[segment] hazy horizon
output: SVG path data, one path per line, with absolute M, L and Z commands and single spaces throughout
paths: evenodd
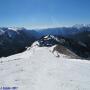
M 3 27 L 13 29 L 19 28 L 32 29 L 42 29 L 55 28 L 59 28 L 68 27 L 66 28 L 71 27 L 77 27 L 82 26 L 80 27 L 85 26 L 89 26 L 90 28 L 90 24 L 73 24 L 75 25 L 71 25 L 67 26 L 69 25 L 65 26 L 67 25 L 59 26 L 54 26 L 42 27 L 31 27 L 19 26 L 0 26 L 1 28 L 5 28 Z

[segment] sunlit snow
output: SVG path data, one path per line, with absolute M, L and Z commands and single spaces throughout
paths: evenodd
M 73 59 L 68 59 L 61 54 L 59 58 L 56 57 L 52 52 L 52 48 L 44 47 L 38 47 L 33 45 L 32 48 L 30 48 L 26 51 L 22 53 L 10 56 L 6 58 L 1 58 L 0 61 L 0 87 L 5 86 L 11 87 L 14 86 L 19 88 L 16 90 L 90 90 L 90 61 L 85 60 Z

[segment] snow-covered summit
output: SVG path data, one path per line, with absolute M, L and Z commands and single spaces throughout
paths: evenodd
M 1 58 L 0 61 L 0 87 L 17 87 L 17 90 L 90 90 L 90 62 L 85 60 L 81 61 L 83 60 L 77 59 L 79 60 L 73 59 L 66 59 L 68 58 L 63 56 L 65 55 L 61 54 L 60 53 L 60 57 L 58 59 L 55 55 L 57 54 L 53 54 L 51 48 L 49 47 L 37 47 L 35 46 L 30 49 L 31 50 L 26 50 L 25 52 L 18 54 L 10 56 L 6 58 Z M 54 48 L 53 46 L 52 49 Z

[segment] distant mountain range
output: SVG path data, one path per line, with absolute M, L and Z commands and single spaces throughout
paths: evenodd
M 90 27 L 88 26 L 84 26 L 80 27 L 72 26 L 74 27 L 70 27 L 54 28 L 43 29 L 37 30 L 31 30 L 23 28 L 14 28 L 10 27 L 10 28 L 5 27 L 1 27 L 0 30 L 0 57 L 6 56 L 22 52 L 22 51 L 26 50 L 26 47 L 31 46 L 33 42 L 38 41 L 36 40 L 41 40 L 41 38 L 45 37 L 43 36 L 51 35 L 59 38 L 62 37 L 66 39 L 67 37 L 73 44 L 73 41 L 75 41 L 74 44 L 74 46 L 78 44 L 75 43 L 80 42 L 78 43 L 82 44 L 83 47 L 87 48 L 87 50 L 90 50 Z M 51 42 L 54 42 L 52 43 L 57 44 L 56 40 L 55 42 L 51 40 Z

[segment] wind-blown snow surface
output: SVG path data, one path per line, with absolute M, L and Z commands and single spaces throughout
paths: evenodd
M 83 60 L 67 59 L 63 56 L 65 55 L 59 55 L 61 56 L 60 58 L 54 57 L 56 56 L 51 53 L 51 49 L 46 47 L 42 47 L 32 46 L 32 48 L 31 48 L 26 51 L 22 53 L 7 57 L 8 58 L 1 58 L 0 61 L 0 87 L 4 86 L 13 87 L 18 87 L 17 90 L 90 90 L 90 61 Z

